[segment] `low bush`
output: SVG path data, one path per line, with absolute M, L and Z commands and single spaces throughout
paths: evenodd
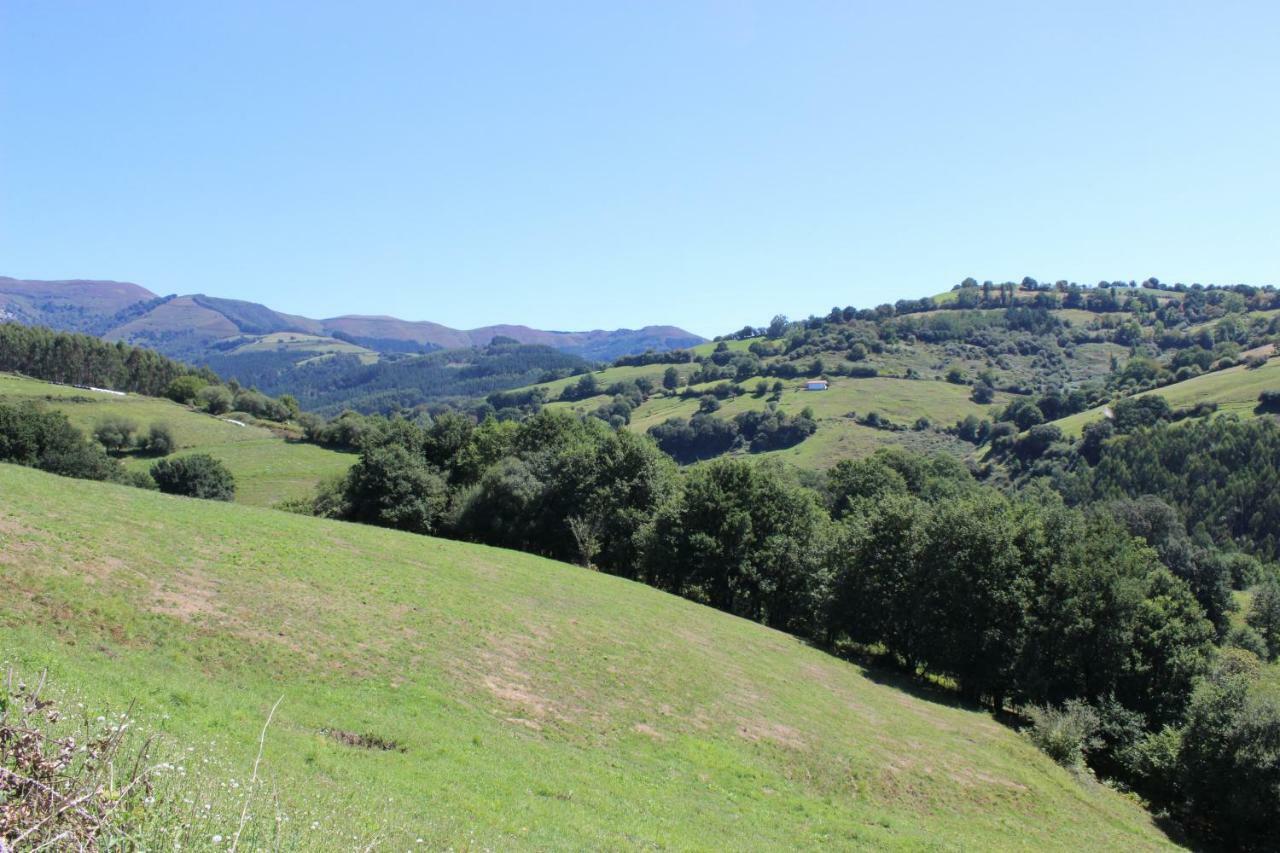
M 157 486 L 162 492 L 198 498 L 229 501 L 234 499 L 235 489 L 234 478 L 221 462 L 206 454 L 193 454 L 172 459 L 163 459 L 151 467 L 150 473 Z
M 138 425 L 128 418 L 113 415 L 100 420 L 94 428 L 94 437 L 106 450 L 119 453 L 128 449 L 133 445 L 134 436 L 138 429 Z
M 171 429 L 166 423 L 158 422 L 151 425 L 147 435 L 142 442 L 144 449 L 149 453 L 156 456 L 167 456 L 175 450 L 177 445 Z
M 1100 723 L 1099 715 L 1089 704 L 1076 700 L 1069 700 L 1061 707 L 1045 706 L 1033 706 L 1027 711 L 1032 724 L 1026 732 L 1034 744 L 1060 765 L 1077 770 L 1084 769 L 1086 754 L 1101 744 L 1096 736 Z

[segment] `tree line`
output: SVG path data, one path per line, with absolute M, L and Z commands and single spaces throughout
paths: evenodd
M 121 342 L 111 343 L 86 334 L 55 332 L 46 328 L 0 322 L 0 371 L 15 371 L 38 379 L 65 384 L 100 387 L 153 396 L 162 396 L 171 383 L 183 377 L 196 377 L 207 382 L 217 382 L 217 377 L 209 371 L 192 368 L 144 348 L 131 346 Z

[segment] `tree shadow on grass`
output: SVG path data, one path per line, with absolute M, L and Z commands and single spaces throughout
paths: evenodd
M 964 695 L 952 687 L 905 666 L 895 656 L 844 644 L 829 646 L 807 641 L 810 646 L 829 655 L 858 667 L 863 676 L 874 683 L 900 691 L 919 700 L 960 710 L 984 713 L 995 722 L 1014 732 L 1019 732 L 1029 724 L 1029 720 L 1015 709 L 1006 707 L 997 712 L 985 704 Z M 1151 816 L 1154 826 L 1166 836 L 1170 842 L 1187 849 L 1204 850 L 1224 850 L 1228 848 L 1215 846 L 1203 837 L 1190 835 L 1183 823 L 1160 809 L 1161 803 L 1152 802 L 1144 807 Z

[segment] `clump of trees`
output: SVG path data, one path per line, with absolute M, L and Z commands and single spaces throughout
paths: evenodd
M 134 450 L 156 456 L 164 456 L 170 454 L 177 446 L 171 427 L 167 423 L 160 422 L 152 423 L 145 434 L 140 433 L 138 424 L 129 418 L 118 415 L 110 415 L 99 420 L 94 429 L 93 434 L 95 440 L 109 452 L 118 455 Z
M 740 447 L 755 453 L 795 446 L 818 429 L 810 409 L 792 417 L 774 407 L 761 411 L 742 412 L 730 420 L 712 415 L 720 406 L 714 395 L 707 395 L 704 410 L 688 419 L 674 417 L 650 428 L 648 433 L 662 450 L 681 463 L 689 463 L 702 459 L 709 459 Z
M 0 403 L 0 461 L 36 468 L 64 476 L 95 480 L 127 483 L 132 481 L 119 462 L 107 455 L 102 446 L 89 440 L 60 412 L 45 409 L 32 401 L 16 405 Z

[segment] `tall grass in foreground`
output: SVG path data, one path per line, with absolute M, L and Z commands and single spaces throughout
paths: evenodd
M 262 754 L 275 706 L 264 724 L 255 761 L 246 779 L 220 760 L 216 740 L 199 747 L 173 742 L 134 717 L 133 711 L 95 713 L 65 694 L 50 689 L 43 674 L 31 685 L 9 670 L 0 691 L 0 853 L 49 850 L 213 849 L 271 851 L 314 846 L 321 822 L 288 814 L 261 774 Z

